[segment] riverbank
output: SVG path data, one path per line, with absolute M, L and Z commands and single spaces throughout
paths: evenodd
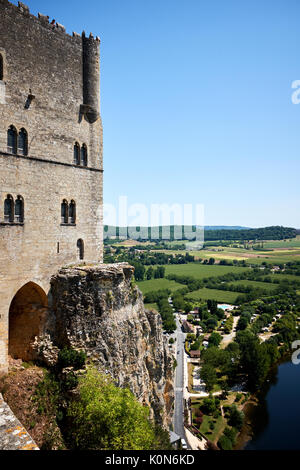
M 244 423 L 242 429 L 237 438 L 237 441 L 234 450 L 243 450 L 247 443 L 252 440 L 253 434 L 253 421 L 255 414 L 257 406 L 258 408 L 259 401 L 257 397 L 251 396 L 248 401 L 244 404 L 243 410 L 245 418 L 244 419 Z
M 300 367 L 292 364 L 290 354 L 287 354 L 277 363 L 271 369 L 264 386 L 257 394 L 252 395 L 244 407 L 245 421 L 236 443 L 235 450 L 262 450 L 285 449 L 300 449 L 300 444 L 295 436 L 299 436 L 300 427 L 299 423 L 300 409 L 299 399 L 300 383 L 299 379 Z

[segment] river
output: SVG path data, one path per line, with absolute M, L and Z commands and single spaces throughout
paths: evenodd
M 246 422 L 251 422 L 252 439 L 242 446 L 244 450 L 291 450 L 300 449 L 300 365 L 294 365 L 290 360 L 275 367 L 271 372 L 265 387 L 258 397 L 259 401 L 257 406 L 248 406 L 246 414 Z

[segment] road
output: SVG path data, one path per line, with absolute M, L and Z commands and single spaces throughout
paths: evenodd
M 185 435 L 184 426 L 184 417 L 183 398 L 184 376 L 184 349 L 185 333 L 182 332 L 180 323 L 178 319 L 178 315 L 176 315 L 177 334 L 176 349 L 176 356 L 177 364 L 175 378 L 175 395 L 174 418 L 173 422 L 174 426 L 174 432 L 182 438 L 186 439 Z
M 239 316 L 235 316 L 234 318 L 233 316 L 233 326 L 232 330 L 230 334 L 224 335 L 220 346 L 222 348 L 220 349 L 225 349 L 228 345 L 230 343 L 235 339 L 236 335 L 236 327 L 240 317 Z

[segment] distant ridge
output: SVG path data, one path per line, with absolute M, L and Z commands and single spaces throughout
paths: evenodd
M 259 228 L 246 228 L 238 226 L 237 227 L 223 226 L 205 226 L 204 235 L 205 241 L 224 240 L 280 240 L 284 239 L 295 238 L 297 234 L 297 230 L 293 228 L 278 226 Z M 116 227 L 104 225 L 104 239 L 123 239 L 146 240 L 191 240 L 190 236 L 194 231 L 196 239 L 196 226 L 171 226 L 143 227 Z
M 205 230 L 247 230 L 251 229 L 250 227 L 238 226 L 204 226 Z

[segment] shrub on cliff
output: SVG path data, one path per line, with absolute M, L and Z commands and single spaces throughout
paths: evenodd
M 73 349 L 67 348 L 65 348 L 59 351 L 57 364 L 58 368 L 62 369 L 66 367 L 72 367 L 76 370 L 78 370 L 84 367 L 86 359 L 86 354 L 82 351 L 77 351 Z
M 168 449 L 169 442 L 165 430 L 155 428 L 148 418 L 149 410 L 138 402 L 130 390 L 116 387 L 111 378 L 98 372 L 95 368 L 89 368 L 86 375 L 79 377 L 79 388 L 80 398 L 72 401 L 67 410 L 68 428 L 68 441 L 70 449 L 83 450 L 137 450 Z

